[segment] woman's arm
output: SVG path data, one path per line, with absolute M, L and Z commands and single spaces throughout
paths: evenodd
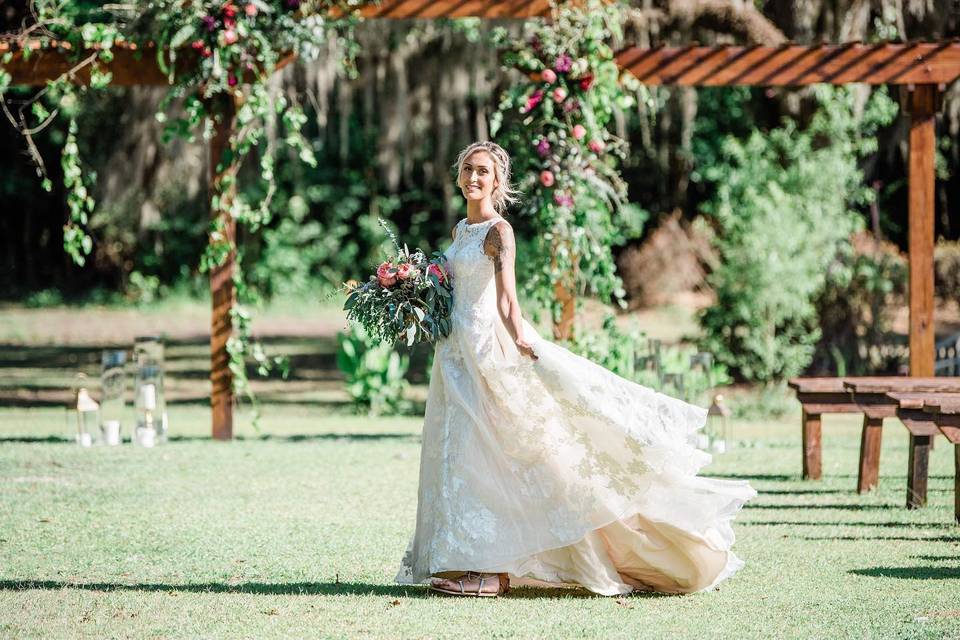
M 515 240 L 512 228 L 506 222 L 498 222 L 489 230 L 484 243 L 484 251 L 493 261 L 494 265 L 498 311 L 508 331 L 522 354 L 538 359 L 531 346 L 523 337 L 521 311 L 516 295 L 515 272 L 515 257 L 516 253 Z

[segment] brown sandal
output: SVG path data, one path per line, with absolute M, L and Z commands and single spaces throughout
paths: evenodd
M 454 581 L 453 579 L 444 579 L 440 582 L 432 582 L 430 586 L 430 590 L 449 595 L 477 597 L 495 597 L 506 593 L 510 590 L 509 583 L 509 578 L 507 574 L 489 574 L 473 572 L 468 571 L 462 576 Z M 499 583 L 497 591 L 483 591 L 484 582 L 494 577 L 498 578 Z M 464 579 L 469 580 L 474 579 L 478 580 L 476 592 L 464 590 Z M 444 586 L 444 582 L 452 585 L 455 582 L 459 587 L 459 589 Z

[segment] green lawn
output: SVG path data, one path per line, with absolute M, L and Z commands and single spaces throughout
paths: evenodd
M 931 456 L 930 505 L 918 511 L 905 511 L 906 431 L 891 419 L 884 444 L 880 490 L 868 496 L 855 494 L 858 422 L 841 417 L 826 420 L 823 482 L 799 481 L 799 415 L 776 421 L 735 423 L 738 445 L 707 468 L 710 475 L 750 479 L 761 494 L 738 517 L 736 550 L 748 565 L 714 592 L 684 596 L 599 597 L 580 590 L 516 589 L 505 598 L 477 600 L 430 597 L 423 588 L 396 585 L 391 582 L 414 524 L 419 447 L 419 419 L 363 419 L 305 406 L 267 405 L 260 437 L 251 431 L 244 416 L 238 440 L 224 444 L 207 440 L 208 414 L 203 406 L 185 405 L 171 408 L 172 442 L 149 451 L 132 447 L 82 449 L 60 439 L 66 422 L 63 409 L 0 408 L 0 637 L 346 637 L 410 638 L 564 637 L 960 638 L 960 528 L 952 523 L 953 482 L 952 453 L 942 439 Z

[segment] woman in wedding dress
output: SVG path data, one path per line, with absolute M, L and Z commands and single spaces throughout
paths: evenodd
M 458 185 L 467 201 L 467 216 L 452 230 L 453 242 L 445 252 L 453 284 L 452 331 L 436 343 L 423 428 L 416 527 L 395 581 L 402 584 L 430 583 L 431 590 L 458 595 L 495 596 L 506 592 L 511 584 L 581 586 L 602 595 L 625 594 L 635 590 L 686 593 L 709 590 L 744 565 L 731 550 L 734 540 L 732 518 L 756 493 L 747 482 L 705 478 L 695 475 L 712 457 L 691 445 L 692 435 L 706 423 L 706 410 L 629 381 L 540 336 L 522 316 L 517 300 L 514 268 L 515 246 L 512 227 L 500 214 L 517 196 L 510 183 L 510 160 L 503 148 L 491 142 L 477 142 L 464 149 L 457 160 Z

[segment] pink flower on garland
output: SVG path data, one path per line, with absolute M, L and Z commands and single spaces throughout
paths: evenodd
M 553 199 L 555 203 L 559 206 L 572 206 L 574 202 L 572 196 L 566 193 L 560 191 L 556 191 L 553 195 Z
M 536 144 L 536 149 L 538 153 L 541 157 L 545 157 L 550 152 L 551 146 L 546 138 L 540 138 Z
M 585 127 L 580 124 L 576 124 L 572 130 L 572 134 L 575 139 L 580 140 L 585 136 L 587 132 Z
M 228 85 L 232 87 L 237 85 L 238 83 L 238 79 L 236 75 L 232 72 L 231 72 L 229 73 L 228 74 Z
M 238 38 L 237 32 L 231 29 L 228 29 L 223 32 L 223 40 L 227 45 L 231 45 L 237 42 Z
M 569 71 L 572 67 L 572 58 L 568 55 L 564 53 L 557 57 L 554 64 L 554 68 L 556 72 L 561 73 L 565 73 Z
M 552 94 L 553 100 L 557 103 L 561 103 L 568 96 L 567 91 L 563 86 L 558 86 L 553 90 Z
M 542 100 L 544 94 L 542 90 L 536 89 L 528 98 L 525 106 L 521 108 L 521 113 L 526 113 L 530 111 L 536 107 Z
M 556 82 L 557 76 L 555 72 L 551 69 L 547 68 L 541 73 L 543 81 L 549 84 Z
M 252 3 L 245 4 L 245 14 L 249 17 L 255 17 L 258 13 L 258 9 L 256 5 Z
M 548 170 L 543 170 L 540 174 L 539 178 L 542 185 L 548 188 L 554 185 L 555 181 L 554 176 L 552 172 Z
M 574 98 L 563 103 L 563 109 L 564 113 L 569 113 L 578 110 L 580 107 L 580 103 L 578 99 Z
M 591 87 L 595 78 L 592 74 L 588 74 L 581 78 L 579 82 L 580 88 L 584 91 L 588 91 Z
M 596 139 L 592 139 L 588 145 L 589 149 L 595 153 L 599 154 L 604 150 L 605 146 L 602 140 Z

